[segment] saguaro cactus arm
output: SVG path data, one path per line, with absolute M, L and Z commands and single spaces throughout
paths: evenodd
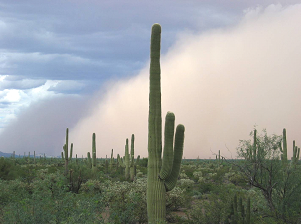
M 166 178 L 165 183 L 166 191 L 168 191 L 172 190 L 175 186 L 179 175 L 182 157 L 183 155 L 184 135 L 185 128 L 182 124 L 178 125 L 176 130 L 175 139 L 174 153 L 173 166 L 170 175 Z
M 171 173 L 173 162 L 173 147 L 174 131 L 174 127 L 175 117 L 173 113 L 169 112 L 168 112 L 166 116 L 165 122 L 164 141 L 163 160 L 162 167 L 159 175 L 161 179 L 165 180 L 170 173 Z
M 73 159 L 72 158 L 73 150 L 73 143 L 71 143 L 70 153 L 69 160 Z

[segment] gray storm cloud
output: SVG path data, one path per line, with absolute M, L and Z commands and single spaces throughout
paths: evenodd
M 40 102 L 34 102 L 26 110 L 19 114 L 17 118 L 10 123 L 0 135 L 0 151 L 11 153 L 15 151 L 17 155 L 23 156 L 24 151 L 26 153 L 31 152 L 31 156 L 35 150 L 36 154 L 45 153 L 50 156 L 59 156 L 62 149 L 63 140 L 65 133 L 66 127 L 72 128 L 73 126 L 83 114 L 87 114 L 89 110 L 83 97 L 68 95 L 70 96 L 60 96 L 50 97 Z
M 296 5 L 285 7 L 278 5 L 271 5 L 263 9 L 259 8 L 246 10 L 244 18 L 237 25 L 226 28 L 213 30 L 199 34 L 185 33 L 180 34 L 177 41 L 161 59 L 162 111 L 163 119 L 167 111 L 175 112 L 176 124 L 182 123 L 186 126 L 184 152 L 184 157 L 189 158 L 203 158 L 216 157 L 212 154 L 220 151 L 227 157 L 236 157 L 236 148 L 240 139 L 248 139 L 250 132 L 256 124 L 259 130 L 266 128 L 269 134 L 282 134 L 282 129 L 286 127 L 290 149 L 294 138 L 297 145 L 301 144 L 300 128 L 301 100 L 300 92 L 301 80 L 301 27 L 299 23 L 301 19 L 301 5 Z M 148 93 L 149 89 L 148 76 L 148 64 L 136 77 L 107 85 L 107 92 L 104 98 L 93 100 L 94 110 L 90 115 L 80 120 L 76 126 L 70 130 L 70 138 L 75 146 L 75 153 L 86 155 L 87 151 L 91 151 L 92 140 L 92 132 L 96 133 L 98 158 L 109 154 L 113 147 L 115 158 L 118 153 L 124 155 L 125 139 L 130 137 L 133 132 L 136 136 L 135 153 L 147 158 Z M 163 26 L 161 39 L 165 38 Z M 289 156 L 293 153 L 289 150 Z

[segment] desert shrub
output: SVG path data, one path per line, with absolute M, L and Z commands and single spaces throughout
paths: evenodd
M 101 204 L 97 198 L 97 195 L 93 198 L 87 198 L 68 192 L 65 194 L 61 195 L 60 199 L 52 200 L 48 197 L 45 197 L 41 194 L 37 194 L 30 198 L 26 198 L 14 203 L 9 203 L 3 210 L 3 220 L 0 220 L 2 224 L 3 223 L 49 223 L 103 223 L 102 216 L 101 217 L 102 208 Z
M 109 219 L 112 223 L 145 223 L 147 220 L 146 197 L 146 178 L 142 178 L 140 179 L 136 179 L 133 183 L 127 182 L 111 182 L 110 184 L 106 183 L 107 186 L 104 192 L 104 200 L 107 204 L 109 206 L 109 210 L 110 214 Z
M 215 193 L 207 194 L 205 198 L 196 201 L 192 204 L 192 208 L 189 210 L 188 215 L 189 219 L 189 223 L 224 223 L 228 216 L 230 212 L 230 206 L 234 195 L 237 191 L 234 185 L 226 185 L 224 186 L 216 186 Z
M 168 192 L 167 191 L 166 198 L 166 203 L 167 213 L 171 212 L 172 211 L 176 211 L 180 208 L 186 206 L 187 202 L 188 202 L 188 198 L 185 194 L 185 189 L 181 189 L 181 188 L 176 186 L 174 189 Z

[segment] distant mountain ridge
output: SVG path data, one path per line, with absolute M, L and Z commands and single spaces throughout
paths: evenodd
M 11 157 L 13 153 L 5 153 L 0 151 L 0 157 Z M 45 154 L 46 158 L 59 158 L 62 156 L 52 156 Z M 23 158 L 24 156 L 24 154 L 19 154 L 14 155 L 17 157 L 15 158 Z M 44 154 L 40 153 L 41 154 L 36 154 L 36 158 L 37 158 L 41 157 L 39 156 L 44 157 Z M 34 157 L 33 153 L 31 153 L 30 156 L 32 158 Z M 25 157 L 28 157 L 28 154 L 26 154 Z M 18 156 L 20 155 L 20 157 Z
M 5 153 L 0 151 L 0 157 L 11 157 L 12 153 Z

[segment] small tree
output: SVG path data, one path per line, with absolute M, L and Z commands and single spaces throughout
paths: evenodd
M 292 164 L 288 164 L 287 166 L 283 166 L 280 159 L 282 136 L 274 135 L 268 136 L 266 130 L 263 130 L 263 135 L 256 135 L 256 129 L 249 134 L 253 137 L 253 142 L 250 140 L 241 140 L 237 149 L 238 157 L 246 159 L 241 163 L 235 163 L 235 164 L 251 186 L 260 189 L 267 202 L 269 209 L 269 214 L 266 214 L 266 217 L 272 217 L 277 220 L 281 220 L 287 223 L 295 223 L 297 219 L 301 217 L 300 207 L 301 205 L 300 195 L 301 191 L 301 173 L 300 166 L 292 166 Z

